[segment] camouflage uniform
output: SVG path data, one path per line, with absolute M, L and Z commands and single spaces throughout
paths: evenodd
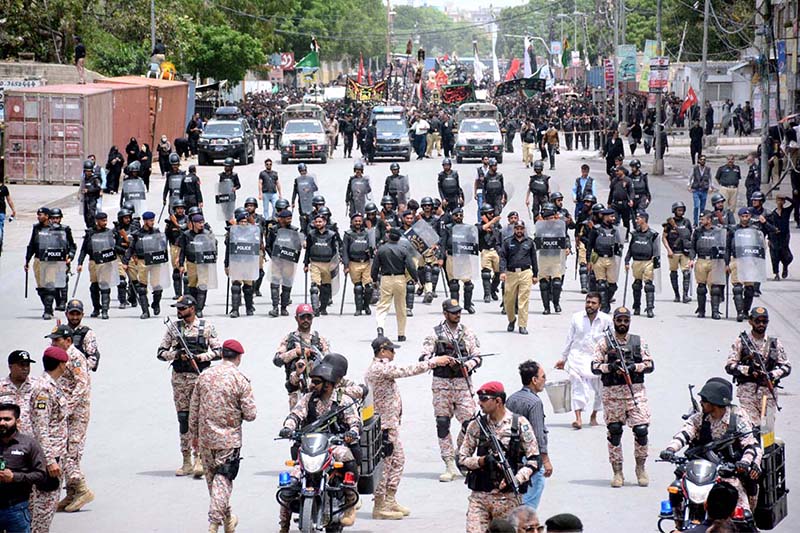
M 489 528 L 491 521 L 496 518 L 506 518 L 513 509 L 521 504 L 521 499 L 512 492 L 502 492 L 496 487 L 489 492 L 473 490 L 470 494 L 466 520 L 466 533 L 485 533 Z M 520 440 L 520 450 L 524 456 L 520 458 L 523 465 L 529 468 L 519 468 L 515 476 L 520 485 L 526 483 L 538 468 L 539 451 L 537 441 L 530 424 L 523 416 L 518 416 L 518 424 Z M 462 445 L 459 450 L 458 463 L 468 470 L 479 470 L 479 456 L 474 455 L 481 439 L 481 432 L 477 422 L 473 420 L 468 424 Z M 497 423 L 486 417 L 488 428 L 493 431 L 504 447 L 508 448 L 511 435 L 514 413 L 506 409 L 503 418 Z
M 87 358 L 73 344 L 66 350 L 69 357 L 65 373 L 57 381 L 67 398 L 69 413 L 67 418 L 68 434 L 67 449 L 64 463 L 64 474 L 67 485 L 74 486 L 85 479 L 80 467 L 90 416 L 90 403 L 91 383 Z
M 722 438 L 728 430 L 731 414 L 735 412 L 737 416 L 735 432 L 749 432 L 752 428 L 752 423 L 746 412 L 737 406 L 732 405 L 727 407 L 723 416 L 718 420 L 702 413 L 696 413 L 690 416 L 680 431 L 672 439 L 667 448 L 676 452 L 686 446 L 692 446 L 700 437 L 704 417 L 709 417 L 711 438 L 715 440 Z M 742 452 L 741 461 L 752 464 L 760 464 L 763 453 L 758 441 L 751 433 L 739 439 L 738 445 Z M 746 510 L 750 509 L 749 500 L 743 485 L 738 477 L 722 478 L 736 487 L 739 495 L 738 505 Z
M 453 459 L 456 455 L 452 442 L 449 428 L 453 415 L 463 425 L 456 444 L 460 446 L 465 425 L 473 415 L 477 408 L 473 398 L 470 393 L 470 389 L 467 379 L 461 373 L 461 369 L 457 369 L 459 375 L 453 378 L 439 377 L 434 374 L 432 381 L 432 402 L 437 423 L 437 432 L 441 456 L 443 460 Z M 463 324 L 459 324 L 455 332 L 450 330 L 444 321 L 441 326 L 446 333 L 441 339 L 436 334 L 426 337 L 423 343 L 423 349 L 420 360 L 425 360 L 440 355 L 456 355 L 452 354 L 437 353 L 437 341 L 444 340 L 451 340 L 449 336 L 463 341 L 462 356 L 468 359 L 464 364 L 469 375 L 478 368 L 482 362 L 479 356 L 480 344 L 475 334 Z
M 622 424 L 633 429 L 635 438 L 634 445 L 634 457 L 643 461 L 648 456 L 647 434 L 651 416 L 645 387 L 643 374 L 653 372 L 654 364 L 646 343 L 641 343 L 640 347 L 641 361 L 635 361 L 636 369 L 631 373 L 633 393 L 632 399 L 630 388 L 625 384 L 619 385 L 604 385 L 602 389 L 602 398 L 605 424 L 609 427 L 608 438 L 608 448 L 609 460 L 612 465 L 623 463 L 621 436 Z M 606 338 L 601 338 L 595 347 L 592 368 L 593 372 L 601 374 L 606 379 L 614 373 L 609 364 L 620 360 L 615 352 L 609 353 Z M 625 340 L 614 337 L 623 349 L 630 343 L 632 335 L 627 335 Z M 614 433 L 612 424 L 616 424 L 619 433 Z M 633 362 L 629 353 L 625 361 Z
M 20 406 L 20 416 L 17 422 L 18 430 L 23 433 L 32 434 L 33 430 L 31 423 L 31 400 L 33 379 L 29 377 L 18 387 L 10 380 L 10 376 L 0 380 L 0 403 L 12 403 Z
M 198 445 L 210 496 L 208 519 L 212 524 L 223 524 L 231 515 L 230 501 L 233 479 L 217 473 L 217 469 L 230 461 L 235 462 L 235 467 L 238 473 L 238 459 L 241 446 L 242 420 L 253 421 L 256 417 L 256 407 L 250 382 L 235 364 L 223 360 L 223 363 L 202 373 L 198 379 L 191 398 L 189 426 L 191 439 Z
M 183 353 L 180 342 L 168 329 L 165 334 L 158 348 L 158 358 L 164 361 L 171 362 L 173 366 L 171 381 L 173 390 L 173 401 L 178 414 L 180 430 L 180 447 L 182 454 L 190 453 L 192 448 L 188 432 L 188 421 L 190 417 L 190 404 L 193 391 L 199 376 L 194 370 L 186 371 L 177 371 L 175 366 L 183 363 L 181 357 Z M 187 339 L 194 339 L 198 337 L 201 322 L 205 341 L 205 352 L 195 353 L 195 359 L 199 366 L 207 367 L 212 361 L 220 358 L 222 345 L 217 336 L 215 328 L 204 319 L 196 318 L 190 325 L 181 319 L 178 324 L 182 329 L 183 336 Z
M 750 376 L 753 363 L 748 353 L 743 349 L 741 337 L 737 337 L 733 344 L 725 366 L 726 371 L 733 376 L 737 384 L 736 394 L 741 407 L 755 424 L 761 420 L 761 413 L 762 397 L 767 396 L 767 407 L 769 412 L 774 414 L 778 409 L 764 379 L 757 381 Z M 783 345 L 778 339 L 766 336 L 761 339 L 757 339 L 750 333 L 746 333 L 749 339 L 760 353 L 763 360 L 767 367 L 770 379 L 775 382 L 789 375 L 791 371 L 791 364 L 788 359 Z
M 299 348 L 297 338 L 301 340 L 303 345 L 313 345 L 323 354 L 330 353 L 330 344 L 328 340 L 321 336 L 315 331 L 304 333 L 297 330 L 283 337 L 273 358 L 273 363 L 279 367 L 289 365 L 290 370 L 287 374 L 286 388 L 288 393 L 289 407 L 290 411 L 295 407 L 300 397 L 308 392 L 306 376 L 313 366 L 308 364 L 302 376 L 294 371 L 294 364 L 299 358 L 297 349 Z M 305 362 L 308 363 L 308 357 Z
M 91 329 L 83 325 L 79 325 L 78 328 L 72 328 L 75 330 L 82 328 L 87 329 L 80 344 L 75 346 L 78 350 L 83 353 L 87 360 L 89 370 L 95 371 L 99 362 L 98 355 L 99 351 L 98 349 L 96 333 Z
M 385 458 L 383 474 L 374 492 L 376 498 L 385 497 L 387 492 L 396 493 L 402 476 L 405 460 L 402 442 L 398 439 L 402 413 L 402 400 L 396 379 L 419 375 L 433 368 L 432 360 L 428 360 L 404 367 L 400 367 L 386 359 L 374 358 L 366 372 L 365 379 L 373 393 L 375 410 L 381 417 L 381 428 L 388 433 L 388 440 L 393 446 L 393 453 Z
M 67 441 L 68 437 L 67 420 L 69 411 L 68 404 L 68 399 L 61 387 L 49 374 L 45 373 L 31 382 L 31 394 L 30 415 L 33 428 L 33 435 L 42 447 L 47 465 L 62 463 L 67 454 Z M 33 533 L 48 533 L 57 507 L 60 491 L 56 490 L 49 492 L 40 491 L 34 485 L 31 496 L 31 524 Z

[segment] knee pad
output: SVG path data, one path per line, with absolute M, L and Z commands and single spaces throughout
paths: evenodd
M 459 288 L 459 284 L 458 280 L 452 279 L 451 279 L 448 284 L 449 288 L 451 292 L 458 292 Z
M 539 280 L 540 290 L 546 293 L 549 288 L 551 284 L 551 279 L 549 278 L 542 278 Z
M 238 282 L 234 282 L 231 286 L 231 293 L 234 294 L 240 294 L 242 291 L 242 285 Z
M 440 267 L 437 265 L 433 265 L 431 268 L 431 274 L 436 277 L 437 277 L 437 279 L 440 274 Z
M 584 275 L 588 273 L 588 269 L 586 265 L 587 264 L 581 264 L 579 267 L 579 273 L 580 275 Z
M 174 269 L 172 274 L 172 278 L 174 282 L 179 282 L 181 279 L 181 274 L 179 270 L 175 269 Z
M 414 292 L 415 288 L 416 285 L 414 281 L 408 281 L 406 284 L 406 292 Z
M 552 288 L 556 290 L 560 290 L 561 289 L 563 285 L 563 281 L 561 277 L 556 277 L 558 278 L 552 278 L 551 283 Z
M 179 425 L 179 430 L 180 434 L 185 434 L 189 432 L 189 411 L 179 411 L 177 414 Z
M 449 417 L 443 416 L 436 416 L 436 422 L 437 434 L 438 438 L 445 438 L 449 436 L 450 430 L 450 426 L 451 422 Z M 188 430 L 188 424 L 187 427 Z
M 608 287 L 608 284 L 606 280 L 597 280 L 597 285 L 598 291 L 602 294 L 607 291 Z
M 472 281 L 471 280 L 469 281 L 464 282 L 464 285 L 465 291 L 474 289 L 474 285 Z
M 614 422 L 607 425 L 607 430 L 608 432 L 607 439 L 610 444 L 614 446 L 618 446 L 620 445 L 623 432 L 623 424 L 620 422 Z
M 645 284 L 644 289 L 646 293 L 654 293 L 655 291 L 655 286 L 652 281 L 646 281 Z
M 740 296 L 739 297 L 743 296 L 744 293 L 744 289 L 743 285 L 739 284 L 734 284 L 732 290 L 734 297 Z
M 318 284 L 314 283 L 311 284 L 310 293 L 313 294 L 319 294 L 320 290 L 320 288 Z
M 642 290 L 643 286 L 642 280 L 637 279 L 633 281 L 632 286 L 633 290 L 640 291 Z
M 636 443 L 642 446 L 646 446 L 648 443 L 648 433 L 649 427 L 646 423 L 641 425 L 637 425 L 632 428 L 635 438 Z
M 704 296 L 708 293 L 707 286 L 704 284 L 698 284 L 697 287 L 697 292 L 698 296 L 702 295 Z
M 485 269 L 481 271 L 481 276 L 484 281 L 489 282 L 490 282 L 492 277 L 492 273 L 490 269 Z
M 721 297 L 723 293 L 723 286 L 719 285 L 712 285 L 710 291 L 712 296 L 719 297 Z
M 362 283 L 358 283 L 354 285 L 354 292 L 357 294 L 363 294 L 364 290 L 364 287 Z

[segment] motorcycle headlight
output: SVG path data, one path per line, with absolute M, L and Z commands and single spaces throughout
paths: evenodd
M 705 502 L 710 491 L 714 484 L 702 485 L 695 485 L 692 483 L 685 483 L 684 486 L 686 490 L 688 497 L 690 501 L 697 504 L 701 504 Z
M 327 454 L 323 453 L 322 454 L 314 456 L 303 454 L 301 454 L 301 460 L 305 471 L 310 473 L 314 473 L 319 472 L 322 468 L 326 460 Z

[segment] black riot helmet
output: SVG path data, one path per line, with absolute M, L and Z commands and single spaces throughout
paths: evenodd
M 129 173 L 138 172 L 140 172 L 141 168 L 141 165 L 139 161 L 133 161 L 128 165 L 127 169 Z
M 378 209 L 376 205 L 372 202 L 369 202 L 365 204 L 365 214 L 377 213 Z
M 400 165 L 398 163 L 394 162 L 390 164 L 390 170 L 398 170 L 400 169 Z
M 197 214 L 202 215 L 202 210 L 201 208 L 197 206 L 193 206 L 188 210 L 187 214 L 190 218 L 193 216 Z
M 347 373 L 348 369 L 348 361 L 346 357 L 337 353 L 329 353 L 323 357 L 321 364 L 324 365 L 328 365 L 332 367 L 334 371 L 334 375 L 337 381 L 344 377 Z
M 685 212 L 686 207 L 684 203 L 680 201 L 676 202 L 674 202 L 671 207 L 671 211 L 675 214 L 678 209 L 683 208 Z
M 730 382 L 722 378 L 715 378 L 708 379 L 698 394 L 705 402 L 721 407 L 726 407 L 732 404 L 733 388 Z
M 307 166 L 306 163 L 302 163 L 302 162 L 298 164 L 297 167 L 298 172 L 305 171 L 307 170 Z
M 641 163 L 639 159 L 633 159 L 629 162 L 629 166 L 633 168 L 639 168 L 641 167 Z
M 170 165 L 180 165 L 180 156 L 176 153 L 171 153 L 169 156 L 169 161 Z
M 324 197 L 321 195 L 314 195 L 312 199 L 312 206 L 316 207 L 325 205 L 326 202 Z
M 763 193 L 760 191 L 755 191 L 751 196 L 751 201 L 759 201 L 763 203 L 765 201 L 765 197 Z
M 51 208 L 50 211 L 49 217 L 52 218 L 59 218 L 63 217 L 62 209 L 58 208 Z
M 593 204 L 597 202 L 596 198 L 593 194 L 589 193 L 588 193 L 583 196 L 582 202 L 583 200 L 584 204 L 585 202 L 589 202 Z
M 281 198 L 276 201 L 275 206 L 275 210 L 278 212 L 289 208 L 290 204 L 288 200 L 284 198 Z
M 132 216 L 132 212 L 124 208 L 122 208 L 118 211 L 117 215 L 117 219 L 121 221 L 122 218 L 126 217 L 130 217 Z
M 354 162 L 353 168 L 354 172 L 356 170 L 364 170 L 364 163 L 360 160 L 358 160 Z
M 601 203 L 597 203 L 592 206 L 592 213 L 596 215 L 600 213 L 601 211 L 605 210 L 605 205 Z
M 390 195 L 386 195 L 385 197 L 384 195 L 381 201 L 381 205 L 384 206 L 388 204 L 392 206 L 394 206 L 394 200 Z
M 83 162 L 83 167 L 84 171 L 89 170 L 94 170 L 94 163 L 89 159 L 88 159 Z
M 442 162 L 442 166 L 452 166 L 452 162 L 450 158 L 444 158 Z
M 254 197 L 249 197 L 245 199 L 244 205 L 245 207 L 250 204 L 254 205 L 257 209 L 258 205 L 258 202 L 256 198 Z
M 228 167 L 233 168 L 234 164 L 234 159 L 231 157 L 227 157 L 227 159 L 226 157 L 223 164 L 227 169 Z
M 329 208 L 325 206 L 323 206 L 318 209 L 318 214 L 328 218 L 330 218 L 331 214 L 331 212 Z
M 721 194 L 719 193 L 715 193 L 711 196 L 711 200 L 710 200 L 712 205 L 725 201 L 725 197 Z
M 533 167 L 535 171 L 539 170 L 540 171 L 544 169 L 544 166 L 542 161 L 540 160 L 538 160 L 534 162 Z
M 317 365 L 311 370 L 309 374 L 309 378 L 317 378 L 329 383 L 334 384 L 338 380 L 336 376 L 337 374 L 334 368 L 328 364 L 322 363 Z
M 481 214 L 485 214 L 494 213 L 495 210 L 493 205 L 487 203 L 482 206 L 480 210 Z
M 552 192 L 550 196 L 550 202 L 554 203 L 557 200 L 563 200 L 564 196 L 561 192 Z
M 185 202 L 181 199 L 177 199 L 172 202 L 172 207 L 173 209 L 180 208 L 185 208 L 186 206 Z

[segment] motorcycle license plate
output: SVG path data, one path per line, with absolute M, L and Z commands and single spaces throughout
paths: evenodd
M 314 488 L 304 488 L 303 491 L 302 490 L 304 496 L 313 496 L 316 492 Z

